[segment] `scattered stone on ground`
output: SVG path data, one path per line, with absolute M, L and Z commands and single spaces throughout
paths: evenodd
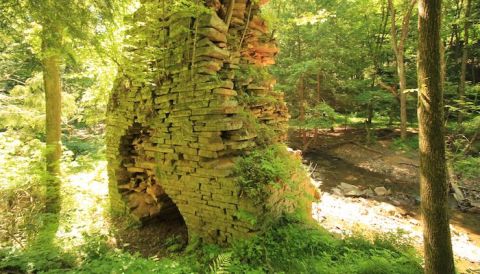
M 398 237 L 403 237 L 407 240 L 411 240 L 416 247 L 420 248 L 423 240 L 420 221 L 406 214 L 405 210 L 385 202 L 382 202 L 360 198 L 344 197 L 334 194 L 323 192 L 320 202 L 314 204 L 313 211 L 313 216 L 323 227 L 332 232 L 344 235 L 349 235 L 355 232 L 378 234 L 387 233 L 398 233 Z M 452 242 L 455 256 L 461 259 L 478 264 L 480 263 L 480 246 L 476 245 L 471 240 L 468 234 L 460 232 L 458 228 L 452 225 Z
M 316 168 L 312 174 L 320 183 L 323 197 L 314 206 L 314 217 L 329 231 L 342 234 L 350 234 L 354 232 L 377 234 L 402 231 L 404 237 L 412 239 L 413 243 L 421 253 L 422 233 L 419 207 L 421 200 L 419 195 L 418 176 L 418 152 L 400 152 L 390 149 L 393 136 L 391 131 L 384 139 L 380 133 L 378 143 L 368 147 L 362 145 L 363 131 L 352 128 L 338 128 L 333 133 L 326 130 L 321 133 L 304 154 L 307 164 Z M 452 216 L 451 221 L 453 248 L 456 256 L 459 273 L 480 273 L 480 220 L 476 214 L 480 214 L 480 181 L 463 179 L 459 181 L 459 186 L 465 198 L 465 205 L 461 206 L 452 201 Z M 290 131 L 290 145 L 295 148 L 301 147 L 302 141 L 296 131 Z M 377 187 L 392 192 L 382 197 L 373 190 Z M 364 191 L 363 195 L 344 195 L 349 192 Z M 351 184 L 340 184 L 346 182 Z
M 376 187 L 374 190 L 375 194 L 379 196 L 386 196 L 392 193 L 391 192 L 391 191 L 386 189 L 385 187 Z
M 354 197 L 371 197 L 378 196 L 382 197 L 387 196 L 391 194 L 391 190 L 387 189 L 384 187 L 377 187 L 373 190 L 370 188 L 363 189 L 358 186 L 357 186 L 342 182 L 341 184 L 336 187 L 331 189 L 331 192 L 339 196 Z
M 365 191 L 363 191 L 358 187 L 350 184 L 344 183 L 342 182 L 339 186 L 340 189 L 344 196 L 351 197 L 359 197 L 365 195 Z

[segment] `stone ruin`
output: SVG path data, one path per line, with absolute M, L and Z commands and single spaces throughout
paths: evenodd
M 208 242 L 229 243 L 232 239 L 243 238 L 259 230 L 256 225 L 239 217 L 238 212 L 245 211 L 260 216 L 265 208 L 240 195 L 241 190 L 237 184 L 233 173 L 236 158 L 257 147 L 260 136 L 259 126 L 275 131 L 275 138 L 269 138 L 268 142 L 278 142 L 284 140 L 288 113 L 282 94 L 273 90 L 274 81 L 266 71 L 266 66 L 273 64 L 278 50 L 272 35 L 260 13 L 260 6 L 268 1 L 234 0 L 212 0 L 189 6 L 176 5 L 175 1 L 157 0 L 143 0 L 141 6 L 133 15 L 132 26 L 127 32 L 124 63 L 115 84 L 108 107 L 106 140 L 111 199 L 114 209 L 130 212 L 138 220 L 143 221 L 154 218 L 167 218 L 175 212 L 180 213 L 188 229 L 189 237 L 195 235 Z

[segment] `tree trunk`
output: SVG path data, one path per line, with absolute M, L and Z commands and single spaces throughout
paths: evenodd
M 464 101 L 465 94 L 466 78 L 467 62 L 468 54 L 469 32 L 470 25 L 469 21 L 471 9 L 471 0 L 466 0 L 465 12 L 464 19 L 465 20 L 464 25 L 464 39 L 462 47 L 461 68 L 461 72 L 459 84 L 458 89 L 458 94 L 460 102 Z M 458 124 L 460 125 L 463 121 L 463 116 L 461 110 L 458 115 Z M 460 106 L 461 109 L 464 106 L 460 105 Z
M 397 59 L 397 70 L 399 78 L 400 88 L 399 90 L 400 108 L 401 134 L 401 140 L 405 140 L 407 136 L 407 97 L 406 92 L 405 94 L 407 84 L 406 79 L 405 71 L 404 56 L 403 52 L 402 52 L 398 54 Z
M 321 102 L 322 97 L 321 94 L 321 80 L 322 74 L 320 70 L 317 74 L 317 104 L 320 104 Z
M 407 86 L 405 71 L 404 52 L 405 43 L 408 35 L 410 19 L 412 15 L 412 12 L 417 0 L 411 0 L 402 21 L 401 35 L 399 40 L 397 40 L 396 13 L 394 5 L 393 0 L 388 0 L 388 7 L 390 11 L 391 15 L 391 38 L 392 46 L 396 59 L 397 72 L 399 80 L 400 87 L 399 91 L 400 109 L 401 131 L 401 138 L 404 140 L 407 134 L 407 97 L 405 93 Z
M 374 114 L 373 103 L 371 99 L 367 105 L 367 124 L 370 125 L 372 124 Z
M 59 38 L 60 34 L 53 29 L 44 26 L 44 31 L 42 45 L 42 50 L 43 58 L 42 62 L 43 68 L 43 78 L 45 94 L 46 110 L 46 169 L 48 174 L 47 183 L 47 194 L 46 211 L 50 213 L 54 213 L 58 212 L 60 200 L 59 194 L 60 182 L 59 176 L 60 172 L 61 144 L 61 81 L 60 62 L 61 58 L 57 52 L 58 48 L 56 47 L 60 42 L 54 40 Z
M 445 139 L 443 93 L 440 44 L 441 6 L 441 0 L 419 0 L 419 19 L 418 23 L 419 35 L 418 58 L 419 103 L 418 107 L 419 125 L 421 205 L 424 241 L 425 273 L 430 274 L 446 274 L 455 273 L 448 214 L 448 191 L 445 154 Z
M 472 80 L 472 84 L 475 85 L 476 85 L 476 68 L 475 70 L 476 59 L 474 56 L 473 59 L 471 68 Z M 477 92 L 476 94 L 478 94 Z
M 298 93 L 299 91 L 299 120 L 302 126 L 301 133 L 303 145 L 305 146 L 307 142 L 307 134 L 304 123 L 305 123 L 305 91 L 304 80 L 304 76 L 302 75 L 299 80 Z
M 380 27 L 378 32 L 381 35 L 377 35 L 375 46 L 373 50 L 373 55 L 372 60 L 375 71 L 375 72 L 372 77 L 372 82 L 371 87 L 373 88 L 375 86 L 377 77 L 379 72 L 380 65 L 383 55 L 381 52 L 382 47 L 387 33 L 387 28 L 389 15 L 389 11 L 388 6 L 385 6 L 383 0 L 382 3 L 382 17 Z

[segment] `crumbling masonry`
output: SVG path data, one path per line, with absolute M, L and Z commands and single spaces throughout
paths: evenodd
M 145 0 L 133 17 L 133 27 L 127 31 L 125 59 L 110 99 L 107 120 L 107 155 L 109 163 L 110 191 L 115 208 L 129 210 L 138 220 L 145 220 L 159 216 L 166 216 L 178 208 L 187 226 L 190 236 L 195 235 L 208 242 L 227 243 L 234 239 L 249 235 L 257 230 L 254 224 L 241 218 L 239 212 L 248 212 L 259 216 L 265 208 L 253 203 L 241 195 L 233 174 L 234 160 L 257 146 L 260 136 L 259 125 L 274 132 L 277 140 L 268 139 L 270 143 L 281 140 L 284 136 L 288 112 L 281 93 L 272 90 L 274 82 L 265 70 L 266 66 L 274 63 L 274 57 L 278 51 L 264 21 L 261 17 L 259 7 L 267 1 L 227 0 L 198 1 L 196 5 L 175 5 L 175 1 Z

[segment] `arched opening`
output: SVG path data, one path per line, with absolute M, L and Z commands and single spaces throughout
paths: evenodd
M 184 246 L 187 242 L 188 236 L 186 224 L 178 208 L 162 187 L 161 182 L 155 175 L 157 146 L 152 137 L 153 130 L 138 123 L 134 123 L 122 138 L 119 147 L 120 154 L 119 167 L 116 172 L 118 184 L 118 189 L 132 215 L 141 222 L 141 227 L 128 231 L 121 237 L 123 242 L 133 251 L 137 251 L 147 256 L 159 255 L 171 245 Z

